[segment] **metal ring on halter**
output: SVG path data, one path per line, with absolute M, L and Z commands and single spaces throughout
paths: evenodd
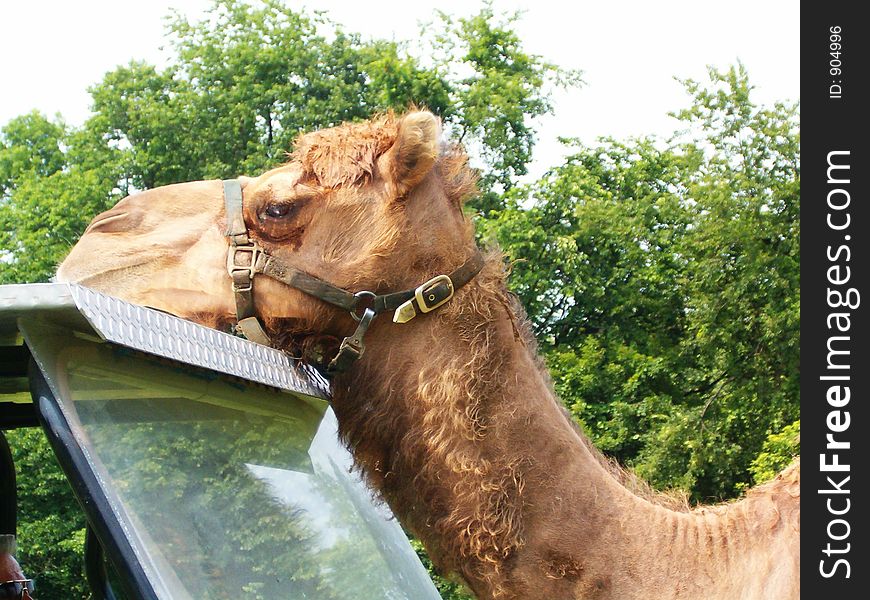
M 370 300 L 364 305 L 360 305 L 359 303 L 355 303 L 353 310 L 350 311 L 350 314 L 354 320 L 358 322 L 361 321 L 366 310 L 371 308 L 378 296 L 373 292 L 364 290 L 355 293 L 354 297 L 358 299 L 367 298 Z M 362 309 L 363 314 L 357 314 Z

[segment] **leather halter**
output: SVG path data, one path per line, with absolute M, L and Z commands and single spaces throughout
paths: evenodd
M 482 268 L 485 262 L 479 250 L 461 266 L 448 275 L 438 275 L 414 289 L 380 295 L 370 291 L 350 292 L 292 267 L 270 254 L 250 237 L 244 220 L 241 184 L 238 180 L 224 180 L 223 185 L 227 224 L 226 236 L 229 240 L 227 259 L 227 270 L 231 278 L 236 307 L 237 330 L 250 340 L 268 346 L 271 342 L 255 313 L 253 294 L 253 280 L 255 275 L 262 274 L 349 312 L 358 325 L 354 333 L 341 341 L 338 354 L 328 365 L 327 372 L 331 374 L 343 372 L 362 356 L 364 349 L 363 337 L 375 316 L 386 311 L 394 311 L 393 322 L 403 324 L 418 315 L 430 312 L 449 301 L 457 290 L 470 281 Z

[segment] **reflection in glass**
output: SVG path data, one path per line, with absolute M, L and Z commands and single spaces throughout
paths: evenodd
M 325 402 L 267 388 L 105 344 L 58 335 L 53 343 L 42 343 L 41 362 L 65 414 L 90 461 L 161 597 L 203 600 L 232 599 L 422 599 L 439 597 L 398 525 L 384 508 L 373 505 L 370 493 L 350 470 L 350 457 L 336 440 L 336 422 Z

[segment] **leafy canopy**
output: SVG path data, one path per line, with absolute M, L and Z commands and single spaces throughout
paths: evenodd
M 711 68 L 707 85 L 684 80 L 692 105 L 674 114 L 686 129 L 669 140 L 603 140 L 595 148 L 572 142 L 577 152 L 536 183 L 510 191 L 505 206 L 483 224 L 488 235 L 496 239 L 513 263 L 512 287 L 526 307 L 562 399 L 600 447 L 631 466 L 657 486 L 685 488 L 695 500 L 727 499 L 741 491 L 761 470 L 751 467 L 769 438 L 783 431 L 799 418 L 799 135 L 796 105 L 778 104 L 771 109 L 758 108 L 750 101 L 751 86 L 742 65 L 723 72 Z

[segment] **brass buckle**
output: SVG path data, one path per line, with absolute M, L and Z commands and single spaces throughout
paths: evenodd
M 263 251 L 256 243 L 251 241 L 242 245 L 231 245 L 227 257 L 227 270 L 233 282 L 233 290 L 236 292 L 246 292 L 252 290 L 252 284 L 256 269 L 257 262 Z M 239 252 L 246 252 L 250 253 L 250 261 L 248 265 L 239 264 L 236 259 Z M 235 274 L 241 272 L 247 272 L 248 279 L 246 284 L 241 286 L 236 282 Z
M 414 318 L 417 314 L 415 307 L 415 302 L 421 313 L 427 313 L 439 307 L 448 301 L 453 297 L 455 291 L 453 283 L 449 276 L 445 275 L 440 275 L 431 279 L 415 289 L 413 298 L 403 303 L 395 310 L 393 318 L 394 323 L 405 323 Z M 436 301 L 435 296 L 432 292 L 433 288 L 441 284 L 446 284 L 450 293 L 440 301 Z
M 444 304 L 452 298 L 454 294 L 454 289 L 452 281 L 447 275 L 440 275 L 431 279 L 415 289 L 415 295 L 420 311 L 424 313 L 428 313 Z M 439 284 L 446 284 L 449 290 L 449 294 L 444 298 L 439 301 L 435 302 L 435 295 L 430 291 Z

